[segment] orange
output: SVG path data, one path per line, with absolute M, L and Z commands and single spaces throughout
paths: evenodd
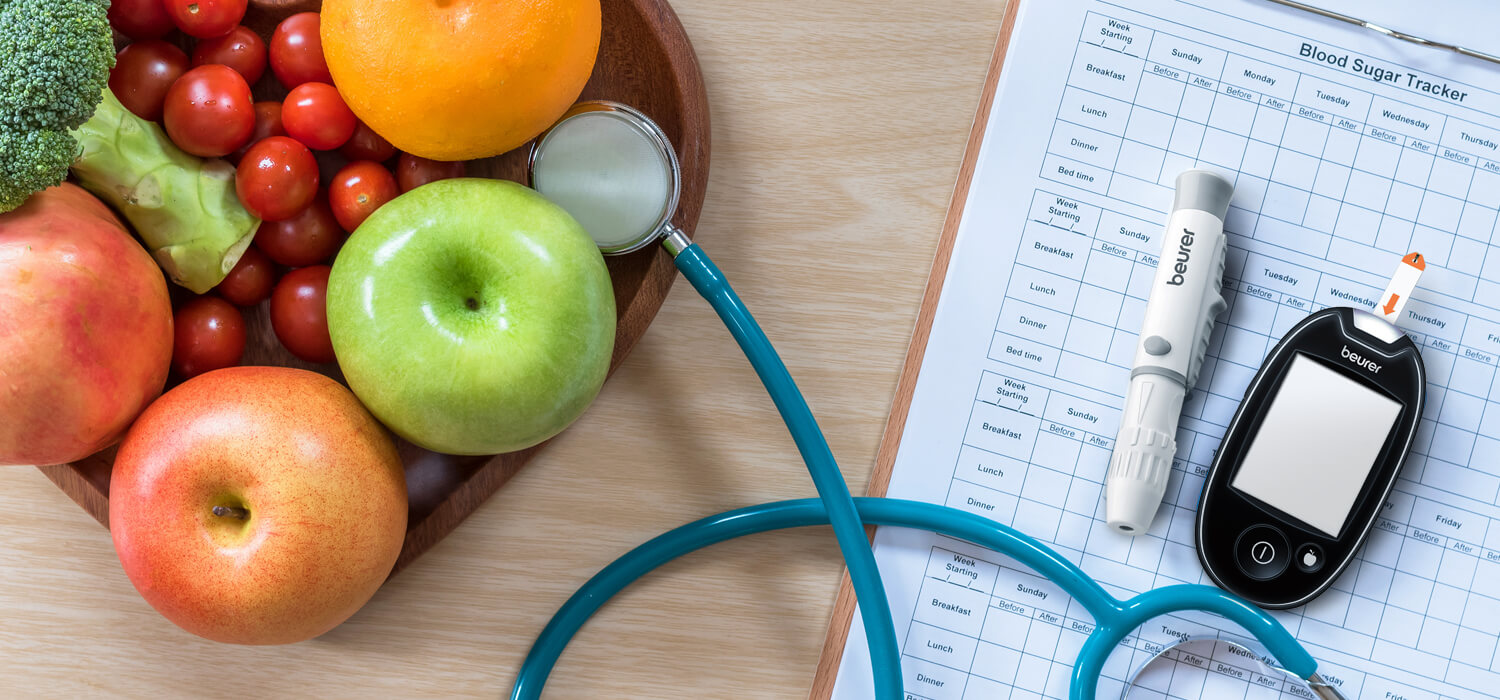
M 494 156 L 520 146 L 554 123 L 577 99 L 591 73 L 598 51 L 601 29 L 600 0 L 324 0 L 321 13 L 321 36 L 325 58 L 338 90 L 355 114 L 376 132 L 403 151 L 434 160 L 462 160 Z

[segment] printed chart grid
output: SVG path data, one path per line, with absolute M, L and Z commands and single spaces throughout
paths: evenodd
M 992 359 L 1078 384 L 1097 386 L 1104 395 L 1123 401 L 1135 345 L 1156 263 L 1160 225 L 1095 207 L 1069 197 L 1038 190 L 1025 225 L 989 355 Z M 1500 435 L 1500 376 L 1495 371 L 1500 352 L 1500 324 L 1428 302 L 1413 300 L 1408 305 L 1409 326 L 1427 326 L 1431 332 L 1407 331 L 1421 347 L 1430 382 L 1428 402 L 1405 477 L 1486 505 L 1500 505 L 1500 441 L 1488 436 Z M 1213 335 L 1197 388 L 1185 404 L 1184 415 L 1216 444 L 1264 356 L 1293 325 L 1314 310 L 1335 304 L 1371 308 L 1382 290 L 1266 255 L 1248 252 L 1230 244 L 1223 287 L 1228 305 Z M 1110 416 L 1118 411 L 1100 406 L 1094 412 Z
M 1167 201 L 1175 174 L 1195 166 L 1221 171 L 1234 181 L 1237 193 L 1227 226 L 1238 233 L 1321 259 L 1335 259 L 1367 269 L 1384 268 L 1390 255 L 1418 250 L 1446 270 L 1435 290 L 1468 301 L 1499 290 L 1500 267 L 1495 230 L 1500 197 L 1500 131 L 1200 44 L 1089 12 L 1083 35 L 1119 37 L 1079 42 L 1041 176 L 1127 202 Z
M 1049 237 L 1044 241 L 1023 235 L 1019 249 L 1063 251 L 1071 243 L 1086 252 L 1076 280 L 1018 263 L 1009 288 L 1071 306 L 1057 331 L 1047 308 L 1008 293 L 1003 302 L 990 358 L 1014 366 L 1014 372 L 983 371 L 945 503 L 1015 526 L 1044 540 L 1124 596 L 1173 583 L 1208 583 L 1196 559 L 1192 530 L 1196 501 L 1221 434 L 1262 356 L 1289 326 L 1325 302 L 1347 303 L 1339 294 L 1366 293 L 1358 284 L 1288 267 L 1273 258 L 1237 251 L 1225 286 L 1231 305 L 1215 336 L 1199 387 L 1187 403 L 1164 514 L 1144 536 L 1124 539 L 1104 527 L 1102 485 L 1120 414 L 1113 404 L 1045 388 L 1056 380 L 1071 384 L 1102 376 L 1105 366 L 1118 370 L 1121 380 L 1103 387 L 1123 386 L 1130 360 L 1118 348 L 1133 348 L 1139 318 L 1120 320 L 1129 299 L 1144 304 L 1127 279 L 1113 304 L 1095 296 L 1079 302 L 1088 287 L 1108 292 L 1091 271 L 1094 254 L 1128 262 L 1130 279 L 1149 279 L 1156 262 L 1151 255 L 1078 231 L 1048 223 L 1039 217 L 1063 200 L 1086 212 L 1088 206 L 1038 190 L 1029 226 Z M 1482 375 L 1487 397 L 1499 397 L 1492 357 L 1440 339 L 1420 337 L 1432 376 L 1433 389 L 1417 448 L 1365 549 L 1328 592 L 1304 609 L 1280 615 L 1284 624 L 1308 644 L 1413 670 L 1436 680 L 1470 683 L 1500 682 L 1500 521 L 1475 511 L 1493 503 L 1498 476 L 1476 469 L 1468 454 L 1454 454 L 1452 463 L 1429 455 L 1434 434 L 1450 431 L 1439 445 L 1454 443 L 1461 432 L 1477 440 L 1474 428 L 1441 420 L 1447 397 L 1489 400 L 1440 386 L 1459 366 Z M 1014 563 L 1000 565 L 995 575 L 955 584 L 950 563 L 984 559 L 935 547 L 905 647 L 913 676 L 942 681 L 944 671 L 963 671 L 968 692 L 951 697 L 992 697 L 998 685 L 1065 698 L 1072 657 L 1091 627 L 1088 616 L 1055 587 Z M 1202 621 L 1178 618 L 1127 642 L 1132 653 L 1116 656 L 1110 677 L 1115 679 L 1179 634 L 1214 635 Z M 1409 698 L 1425 697 L 1419 691 L 1374 675 L 1339 668 L 1332 673 L 1350 688 L 1391 688 Z M 1283 283 L 1316 291 L 1299 297 L 1237 280 L 1247 268 L 1279 274 Z M 1071 322 L 1108 327 L 1110 338 L 1099 337 L 1090 325 L 1074 343 Z M 1109 327 L 1084 320 L 1089 313 L 1117 315 Z M 985 596 L 975 593 L 975 583 L 1002 580 Z M 1460 497 L 1476 501 L 1474 511 L 1452 506 Z
M 1290 327 L 1316 309 L 1336 305 L 1372 308 L 1382 291 L 1367 281 L 1392 269 L 1399 254 L 1419 249 L 1442 274 L 1428 276 L 1437 294 L 1409 302 L 1404 323 L 1424 352 L 1430 395 L 1412 455 L 1365 548 L 1329 591 L 1304 608 L 1276 616 L 1324 661 L 1322 669 L 1351 697 L 1447 698 L 1416 687 L 1424 678 L 1467 688 L 1500 688 L 1500 440 L 1500 325 L 1470 312 L 1477 298 L 1500 290 L 1500 254 L 1494 226 L 1500 209 L 1500 131 L 1090 11 L 1085 20 L 1040 176 L 1067 187 L 1034 191 L 987 355 L 995 363 L 981 373 L 945 502 L 1016 527 L 1047 542 L 1121 597 L 1173 583 L 1208 583 L 1194 552 L 1193 527 L 1198 495 L 1222 434 L 1264 355 Z M 1161 225 L 1124 206 L 1095 205 L 1085 192 L 1132 205 L 1170 200 L 1171 177 L 1190 166 L 1215 169 L 1234 179 L 1237 193 L 1225 227 L 1233 234 L 1225 274 L 1225 301 L 1197 387 L 1188 398 L 1164 510 L 1147 535 L 1123 539 L 1104 526 L 1103 483 L 1160 240 Z M 910 699 L 1066 697 L 1073 658 L 1093 624 L 1088 614 L 1053 584 L 1003 556 L 947 540 L 932 548 L 903 648 Z M 1179 659 L 1170 697 L 1269 698 L 1305 695 L 1229 656 Z M 1177 638 L 1222 635 L 1207 616 L 1171 616 L 1144 627 L 1111 658 L 1101 693 L 1116 692 L 1130 670 Z M 1368 660 L 1395 671 L 1371 674 L 1339 661 Z M 1312 268 L 1350 270 L 1346 277 Z

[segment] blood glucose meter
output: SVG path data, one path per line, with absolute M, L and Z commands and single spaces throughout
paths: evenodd
M 1200 499 L 1195 534 L 1200 563 L 1215 584 L 1265 608 L 1290 608 L 1307 602 L 1325 590 L 1351 560 L 1371 529 L 1410 450 L 1425 400 L 1425 371 L 1417 346 L 1391 323 L 1363 311 L 1337 306 L 1317 312 L 1300 322 L 1277 344 L 1251 382 L 1215 456 Z

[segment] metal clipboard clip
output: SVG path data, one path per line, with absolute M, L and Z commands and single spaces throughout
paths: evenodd
M 1433 48 L 1452 51 L 1464 55 L 1493 63 L 1500 64 L 1500 56 L 1448 43 L 1431 40 L 1384 27 L 1371 22 L 1292 0 L 1267 0 L 1273 3 L 1309 12 L 1327 18 L 1362 27 L 1393 38 Z

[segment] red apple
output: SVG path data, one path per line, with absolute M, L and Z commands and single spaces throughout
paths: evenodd
M 77 186 L 64 184 L 33 195 L 24 205 L 0 216 L 0 464 L 45 465 L 76 461 L 116 442 L 146 405 L 160 394 L 168 373 L 172 342 L 172 313 L 164 276 L 156 264 L 104 204 Z
M 402 463 L 387 432 L 345 387 L 318 373 L 282 367 L 233 367 L 205 373 L 167 392 L 141 415 L 122 443 L 114 464 L 110 493 L 110 530 L 125 572 L 148 603 L 181 628 L 211 640 L 243 644 L 281 644 L 311 639 L 337 626 L 366 603 L 389 574 L 403 545 L 408 505 Z

